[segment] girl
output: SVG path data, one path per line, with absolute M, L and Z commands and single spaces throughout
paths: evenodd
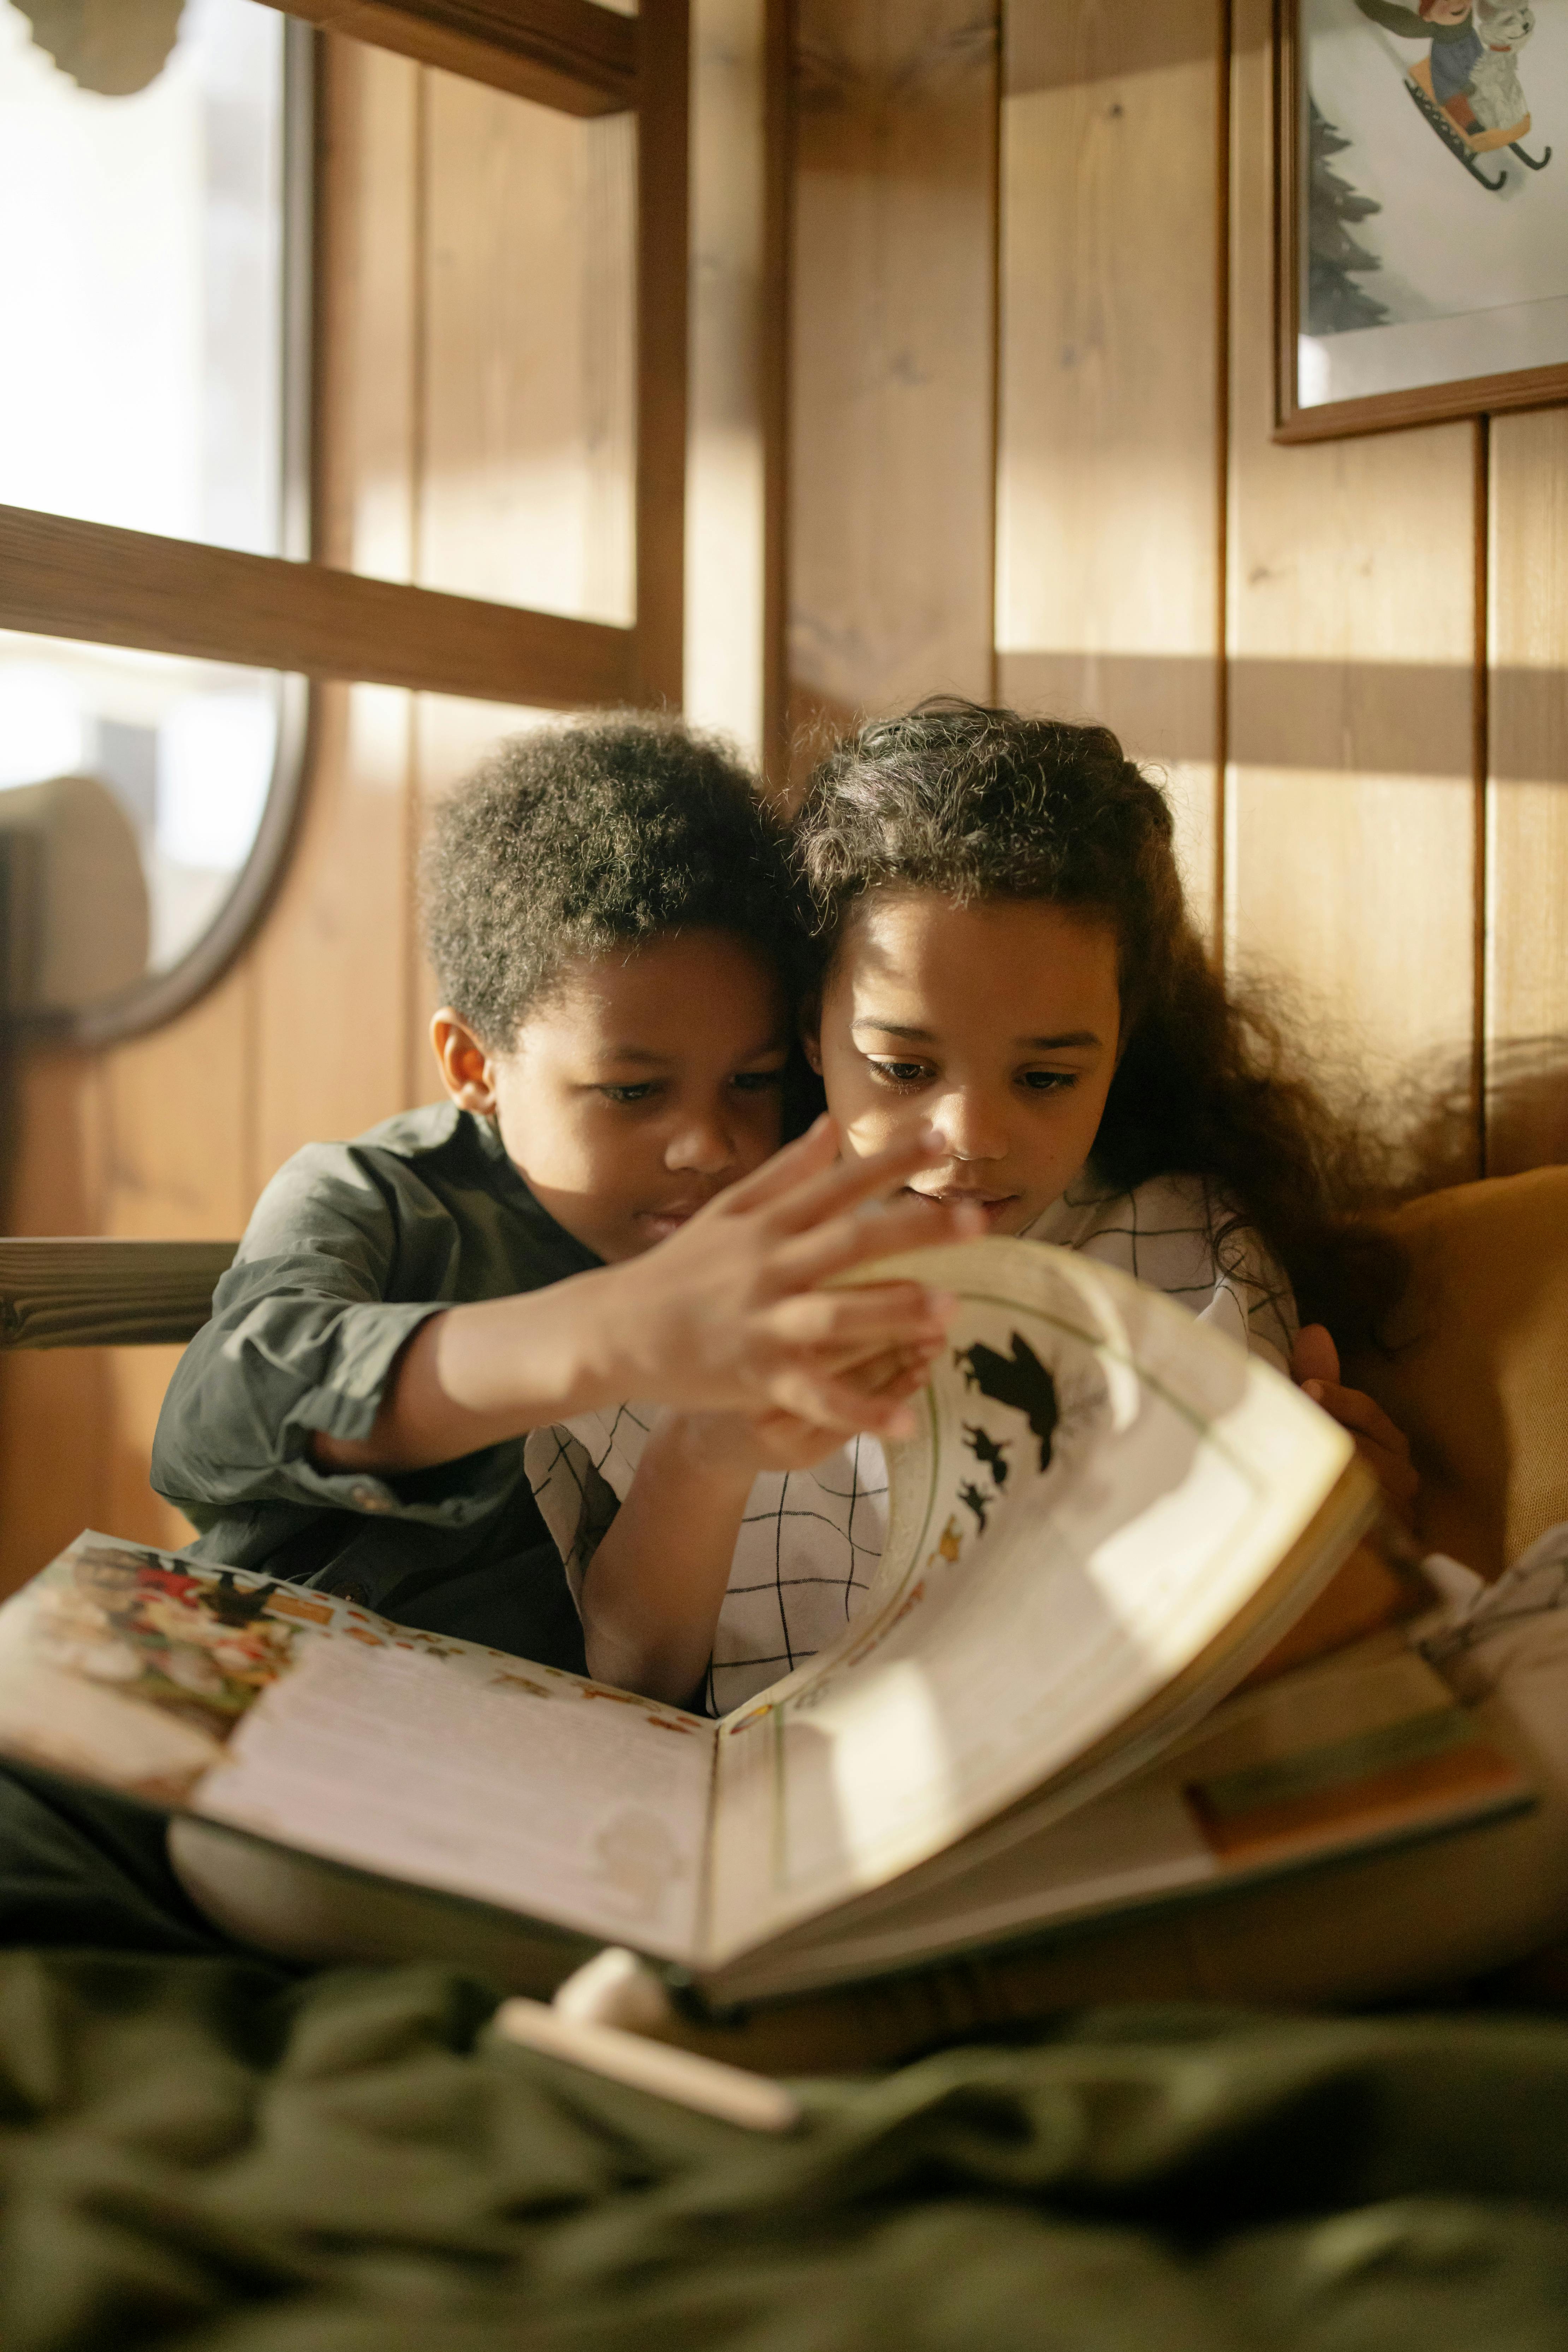
M 804 1038 L 847 1156 L 861 1159 L 923 1124 L 940 1139 L 941 1158 L 910 1178 L 906 1195 L 938 1216 L 965 1207 L 972 1225 L 1083 1250 L 1162 1288 L 1283 1370 L 1294 1367 L 1319 1401 L 1350 1426 L 1396 1500 L 1414 1489 L 1404 1442 L 1370 1400 L 1340 1387 L 1331 1325 L 1342 1341 L 1362 1339 L 1398 1292 L 1403 1268 L 1394 1243 L 1343 1213 L 1354 1192 L 1355 1142 L 1305 1079 L 1286 1074 L 1279 1034 L 1211 969 L 1184 904 L 1166 801 L 1107 730 L 939 700 L 866 730 L 833 753 L 816 774 L 794 833 L 817 981 Z M 591 1671 L 672 1700 L 690 1697 L 708 1665 L 707 1704 L 734 1706 L 843 1630 L 881 1549 L 886 1478 L 875 1440 L 833 1440 L 790 1417 L 626 1413 L 571 1425 L 605 1486 L 597 1551 L 579 1540 L 581 1601 Z M 1300 1332 L 1298 1300 L 1318 1328 Z

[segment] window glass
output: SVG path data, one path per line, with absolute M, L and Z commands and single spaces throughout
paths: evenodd
M 279 552 L 283 285 L 284 16 L 253 0 L 184 0 L 184 6 L 20 7 L 0 0 L 0 299 L 7 359 L 0 373 L 0 501 L 255 552 Z
M 177 964 L 212 925 L 251 848 L 275 774 L 283 683 L 274 673 L 0 631 L 0 861 L 5 868 L 6 990 L 13 1004 L 29 1010 L 81 1010 Z

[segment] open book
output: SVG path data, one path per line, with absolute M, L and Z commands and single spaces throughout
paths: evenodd
M 961 1305 L 914 1437 L 891 1449 L 889 1541 L 866 1604 L 839 1642 L 718 1723 L 485 1648 L 402 1628 L 321 1593 L 86 1535 L 0 1611 L 0 1748 L 295 1853 L 510 1916 L 523 1980 L 548 1990 L 594 1942 L 627 1945 L 684 1974 L 711 2003 L 769 1999 L 915 1965 L 1502 1812 L 1530 1801 L 1516 1765 L 1478 1738 L 1443 1684 L 1397 1642 L 1341 1674 L 1314 1671 L 1226 1700 L 1324 1586 L 1375 1512 L 1375 1493 L 1343 1433 L 1274 1372 L 1152 1290 L 1079 1256 L 1028 1242 L 987 1240 L 886 1265 L 956 1292 Z

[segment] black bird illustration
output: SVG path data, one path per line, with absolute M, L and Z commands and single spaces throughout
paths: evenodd
M 991 1469 L 997 1490 L 1005 1485 L 1011 1467 L 1006 1459 L 1006 1444 L 996 1440 L 984 1428 L 963 1423 L 963 1433 L 970 1450 L 980 1463 Z
M 1060 1415 L 1054 1379 L 1019 1332 L 1012 1333 L 1009 1354 L 1004 1354 L 982 1342 L 954 1352 L 954 1364 L 963 1367 L 965 1384 L 995 1401 L 1023 1412 L 1039 1445 L 1039 1466 L 1042 1472 L 1049 1465 L 1053 1436 Z
M 983 1534 L 986 1527 L 988 1503 L 992 1499 L 975 1484 L 971 1482 L 959 1486 L 959 1498 L 970 1510 L 977 1520 L 977 1532 Z

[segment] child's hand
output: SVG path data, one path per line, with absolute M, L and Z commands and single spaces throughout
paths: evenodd
M 725 1479 L 744 1479 L 748 1485 L 764 1471 L 798 1471 L 814 1467 L 846 1443 L 844 1432 L 776 1409 L 755 1415 L 727 1413 L 671 1415 L 661 1425 L 670 1435 L 677 1432 L 693 1472 Z M 900 1403 L 923 1387 L 941 1341 L 924 1347 L 890 1349 L 852 1370 L 852 1386 L 884 1402 Z
M 1291 1357 L 1291 1375 L 1307 1395 L 1354 1436 L 1357 1452 L 1377 1477 L 1388 1499 L 1403 1521 L 1412 1525 L 1418 1484 L 1405 1437 L 1369 1395 L 1341 1384 L 1339 1354 L 1329 1330 L 1321 1324 L 1305 1327 L 1299 1334 Z
M 577 1412 L 637 1396 L 683 1413 L 791 1414 L 838 1439 L 851 1431 L 904 1434 L 906 1387 L 868 1381 L 865 1367 L 900 1353 L 924 1360 L 942 1344 L 955 1303 L 915 1280 L 826 1291 L 818 1286 L 863 1263 L 907 1249 L 975 1237 L 985 1226 L 980 1211 L 908 1199 L 868 1214 L 873 1203 L 945 1156 L 946 1145 L 922 1135 L 864 1160 L 837 1164 L 837 1131 L 824 1118 L 809 1134 L 716 1198 L 647 1254 L 512 1297 L 469 1302 L 429 1315 L 398 1357 L 369 1435 L 351 1440 L 313 1433 L 311 1457 L 325 1471 L 404 1473 L 455 1458 Z
M 942 1342 L 954 1302 L 910 1281 L 828 1291 L 818 1286 L 856 1265 L 901 1250 L 975 1237 L 985 1228 L 982 1213 L 965 1206 L 897 1200 L 877 1213 L 868 1206 L 943 1157 L 945 1144 L 921 1135 L 867 1159 L 838 1163 L 837 1130 L 825 1119 L 752 1176 L 726 1190 L 654 1250 L 611 1271 L 618 1293 L 616 1341 L 621 1370 L 616 1391 L 644 1396 L 686 1412 L 719 1411 L 795 1416 L 837 1439 L 851 1430 L 897 1436 L 910 1427 L 899 1381 L 875 1388 L 862 1376 L 865 1366 L 907 1350 L 928 1359 Z

